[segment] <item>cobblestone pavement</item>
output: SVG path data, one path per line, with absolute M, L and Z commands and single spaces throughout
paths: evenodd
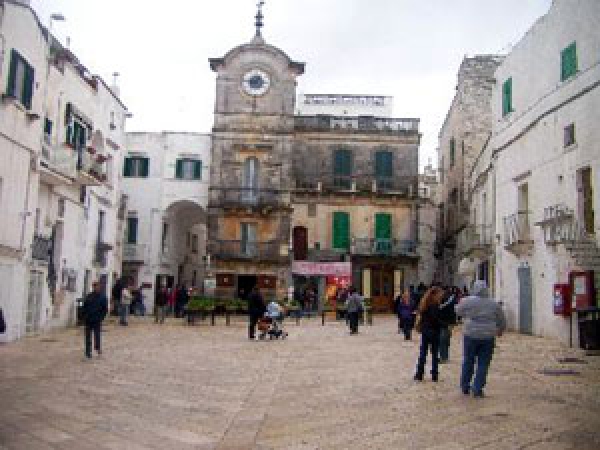
M 289 338 L 285 341 L 249 342 L 242 319 L 228 327 L 223 324 L 187 326 L 173 320 L 162 326 L 135 317 L 128 328 L 108 323 L 103 334 L 104 356 L 83 362 L 82 330 L 70 329 L 0 346 L 0 449 L 318 449 L 475 449 L 596 449 L 600 448 L 600 357 L 569 349 L 551 340 L 509 334 L 499 340 L 484 400 L 463 396 L 458 387 L 461 336 L 457 330 L 453 335 L 450 363 L 442 366 L 440 383 L 412 381 L 418 342 L 405 342 L 397 333 L 393 317 L 376 317 L 374 327 L 361 327 L 360 335 L 350 336 L 342 323 L 328 322 L 323 328 L 318 319 L 304 320 L 300 326 L 288 322 Z M 557 376 L 543 375 L 544 369 L 570 369 L 577 374 Z M 563 357 L 577 358 L 581 362 L 561 363 Z

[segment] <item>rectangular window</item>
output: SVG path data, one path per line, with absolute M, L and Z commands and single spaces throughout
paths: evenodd
M 86 144 L 87 138 L 86 134 L 87 130 L 86 126 L 80 122 L 72 118 L 67 125 L 66 130 L 66 143 L 74 149 L 76 150 L 80 150 L 84 148 Z
M 315 203 L 309 203 L 307 206 L 307 213 L 308 217 L 316 217 L 317 215 L 317 204 Z
M 455 163 L 455 140 L 453 136 L 450 140 L 450 167 L 453 167 Z
M 106 215 L 105 211 L 100 210 L 98 213 L 98 225 L 97 238 L 97 242 L 100 243 L 104 242 L 104 235 L 105 223 Z
M 350 246 L 350 217 L 348 213 L 344 212 L 333 212 L 333 248 L 341 250 L 348 250 Z
M 386 253 L 391 251 L 392 223 L 392 216 L 387 213 L 375 213 L 375 251 L 381 253 Z
M 128 217 L 127 220 L 126 242 L 129 244 L 136 244 L 138 236 L 138 217 Z
M 162 230 L 161 243 L 161 249 L 162 253 L 164 253 L 168 250 L 167 246 L 168 230 L 169 226 L 167 222 L 163 222 Z
M 565 81 L 576 74 L 578 69 L 577 54 L 576 47 L 576 43 L 574 42 L 570 45 L 561 51 L 561 81 Z
M 52 133 L 53 123 L 50 119 L 46 118 L 45 117 L 44 126 L 44 142 L 49 145 L 51 144 L 51 139 Z
M 191 251 L 193 254 L 197 254 L 198 252 L 198 235 L 196 234 L 192 234 L 191 237 Z
M 575 144 L 576 141 L 575 136 L 575 127 L 574 123 L 568 125 L 568 126 L 564 128 L 564 146 L 565 148 Z
M 123 173 L 124 177 L 135 177 L 144 178 L 148 177 L 149 173 L 149 158 L 139 157 L 127 157 L 124 161 L 124 169 Z
M 257 239 L 257 227 L 255 223 L 246 223 L 242 222 L 241 225 L 241 253 L 246 256 L 255 256 L 258 254 Z
M 65 214 L 65 199 L 63 198 L 59 198 L 58 201 L 57 210 L 57 214 L 59 218 L 64 218 Z
M 27 109 L 31 109 L 34 83 L 34 69 L 27 62 L 16 50 L 12 49 L 8 78 L 7 95 L 16 99 Z
M 345 149 L 339 149 L 334 152 L 334 186 L 346 189 L 350 189 L 351 185 L 352 167 L 352 151 Z
M 393 156 L 392 152 L 388 151 L 377 151 L 375 155 L 375 175 L 377 183 L 377 187 L 380 189 L 392 189 L 393 164 Z
M 513 111 L 512 96 L 512 77 L 506 80 L 503 84 L 502 91 L 502 113 L 504 117 Z
M 184 159 L 177 159 L 176 164 L 175 176 L 177 179 L 194 180 L 201 180 L 202 165 L 202 161 L 198 160 Z

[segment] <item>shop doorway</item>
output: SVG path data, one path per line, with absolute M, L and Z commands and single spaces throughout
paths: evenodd
M 394 279 L 393 270 L 383 267 L 376 267 L 371 269 L 371 293 L 373 310 L 377 312 L 388 312 L 393 311 L 393 295 Z
M 252 289 L 258 282 L 257 275 L 239 275 L 237 278 L 237 294 L 238 298 L 246 300 Z

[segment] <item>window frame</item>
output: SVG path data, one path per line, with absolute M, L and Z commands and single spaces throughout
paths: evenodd
M 148 178 L 149 174 L 150 158 L 143 156 L 128 156 L 124 158 L 123 171 L 123 178 Z
M 576 40 L 566 47 L 561 51 L 560 65 L 561 75 L 561 83 L 571 78 L 577 74 L 578 70 L 578 64 L 577 51 Z
M 504 117 L 508 115 L 514 111 L 513 102 L 512 77 L 508 77 L 502 84 L 502 116 Z
M 202 160 L 198 159 L 188 158 L 177 158 L 175 166 L 175 178 L 180 180 L 193 181 L 198 181 L 202 180 Z M 191 170 L 187 168 L 191 165 Z
M 31 110 L 35 83 L 35 70 L 23 56 L 16 49 L 11 49 L 9 67 L 8 78 L 6 92 L 6 96 L 16 99 L 20 103 L 28 110 Z

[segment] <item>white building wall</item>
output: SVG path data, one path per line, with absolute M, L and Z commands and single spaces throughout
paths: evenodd
M 594 0 L 581 0 L 577 1 L 555 0 L 548 14 L 538 21 L 507 57 L 496 73 L 497 82 L 493 94 L 495 120 L 491 145 L 495 152 L 497 205 L 496 228 L 502 230 L 503 218 L 518 211 L 518 187 L 524 183 L 528 183 L 531 231 L 534 244 L 529 251 L 517 254 L 507 251 L 502 244 L 497 247 L 498 263 L 496 285 L 498 296 L 504 300 L 510 325 L 517 329 L 519 324 L 519 300 L 517 267 L 528 264 L 532 269 L 533 289 L 533 334 L 556 337 L 568 342 L 569 321 L 552 313 L 552 284 L 568 282 L 568 272 L 576 266 L 563 245 L 551 246 L 544 243 L 542 228 L 533 224 L 544 219 L 544 208 L 561 203 L 578 213 L 578 195 L 576 181 L 576 170 L 590 166 L 593 176 L 596 237 L 600 222 L 600 204 L 598 190 L 600 179 L 600 133 L 596 125 L 600 119 L 600 35 L 596 32 L 600 17 L 600 3 Z M 573 42 L 577 44 L 578 74 L 564 82 L 560 80 L 560 52 Z M 502 118 L 502 83 L 512 76 L 514 111 Z M 576 131 L 576 145 L 564 148 L 564 127 L 574 122 Z
M 138 286 L 146 286 L 143 292 L 146 307 L 152 309 L 154 302 L 154 291 L 157 275 L 173 276 L 176 282 L 185 282 L 188 287 L 192 285 L 194 270 L 196 274 L 196 286 L 201 286 L 205 267 L 203 258 L 206 253 L 206 208 L 208 200 L 209 177 L 211 160 L 210 156 L 211 136 L 207 134 L 165 132 L 161 133 L 127 133 L 127 156 L 140 156 L 149 158 L 149 174 L 148 178 L 123 177 L 123 191 L 128 197 L 127 217 L 138 217 L 138 243 L 132 246 L 124 243 L 124 254 L 132 255 L 137 251 L 141 257 L 123 256 L 123 272 L 134 277 Z M 202 172 L 200 180 L 176 179 L 176 160 L 185 158 L 202 160 Z M 193 254 L 187 243 L 187 233 L 198 235 L 198 250 Z M 162 231 L 163 223 L 167 223 L 169 228 L 164 253 L 162 249 Z M 180 264 L 183 270 L 181 279 L 177 280 Z

